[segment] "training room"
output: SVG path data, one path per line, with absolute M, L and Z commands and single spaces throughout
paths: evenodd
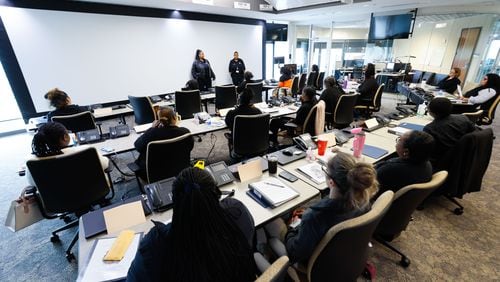
M 498 280 L 499 206 L 498 158 L 500 147 L 496 134 L 500 129 L 496 113 L 500 99 L 500 2 L 496 0 L 453 0 L 433 1 L 359 0 L 317 1 L 253 0 L 237 1 L 193 0 L 116 0 L 36 1 L 0 0 L 0 139 L 2 192 L 0 196 L 0 281 L 273 281 L 440 280 L 481 281 Z

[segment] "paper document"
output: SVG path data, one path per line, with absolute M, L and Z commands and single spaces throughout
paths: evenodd
M 225 117 L 230 110 L 234 109 L 233 107 L 231 108 L 226 108 L 217 110 L 219 111 L 219 115 L 222 117 Z
M 401 136 L 405 133 L 409 131 L 411 131 L 411 129 L 403 127 L 397 126 L 399 127 L 389 128 L 388 131 L 389 133 L 394 134 L 400 136 Z
M 139 246 L 139 243 L 143 233 L 135 234 L 135 235 L 122 260 L 111 262 L 106 262 L 102 260 L 117 238 L 105 238 L 96 240 L 92 253 L 82 278 L 81 281 L 107 281 L 125 278 Z
M 326 181 L 324 172 L 322 171 L 321 166 L 319 163 L 314 162 L 297 168 L 297 170 L 303 174 L 317 184 L 320 184 Z
M 254 160 L 238 166 L 237 168 L 239 176 L 241 182 L 245 182 L 248 180 L 260 177 L 262 174 L 262 169 L 261 160 L 259 159 L 255 159 L 257 160 Z
M 299 193 L 285 184 L 277 178 L 270 177 L 261 181 L 249 184 L 249 187 L 254 190 L 254 193 L 259 197 L 263 198 L 274 207 L 278 206 L 300 195 Z
M 150 123 L 146 124 L 134 126 L 134 131 L 136 131 L 136 133 L 140 133 L 144 132 L 150 128 L 151 128 L 152 124 L 153 123 Z
M 124 204 L 108 210 L 103 211 L 103 214 L 108 234 L 111 234 L 123 230 L 132 226 L 140 224 L 145 222 L 146 220 L 144 212 L 141 201 L 138 201 L 127 204 Z

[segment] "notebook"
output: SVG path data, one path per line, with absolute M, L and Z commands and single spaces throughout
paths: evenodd
M 378 159 L 387 154 L 388 154 L 388 151 L 377 147 L 365 144 L 363 148 L 362 154 L 369 157 L 374 159 Z
M 270 177 L 263 180 L 249 184 L 249 188 L 251 189 L 253 194 L 258 198 L 270 204 L 270 206 L 275 207 L 281 205 L 294 198 L 299 196 L 299 193 L 278 179 L 279 178 Z
M 304 175 L 317 184 L 320 184 L 326 181 L 325 179 L 325 175 L 321 168 L 321 164 L 314 162 L 297 168 L 298 171 Z
M 401 127 L 417 131 L 423 131 L 424 126 L 422 125 L 411 123 L 404 122 L 400 124 L 399 123 L 399 127 Z

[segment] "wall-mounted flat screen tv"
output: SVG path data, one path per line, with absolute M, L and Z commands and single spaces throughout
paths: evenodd
M 286 24 L 278 24 L 266 23 L 266 41 L 287 41 L 288 25 Z
M 376 40 L 399 39 L 404 39 L 409 38 L 409 36 L 411 29 L 413 14 L 400 14 L 402 15 L 379 16 L 372 16 L 371 19 L 368 41 L 372 41 Z

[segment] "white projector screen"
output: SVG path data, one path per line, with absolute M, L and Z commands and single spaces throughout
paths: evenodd
M 231 78 L 228 71 L 228 65 L 234 51 L 238 51 L 245 63 L 247 70 L 251 70 L 256 78 L 262 78 L 262 26 L 201 21 L 124 16 L 0 7 L 0 14 L 2 18 L 37 112 L 41 112 L 51 110 L 47 101 L 43 97 L 48 90 L 57 87 L 67 92 L 75 104 L 86 105 L 126 100 L 128 95 L 139 96 L 147 96 L 168 93 L 180 89 L 191 77 L 190 72 L 196 49 L 203 49 L 216 75 L 215 85 L 231 83 Z

